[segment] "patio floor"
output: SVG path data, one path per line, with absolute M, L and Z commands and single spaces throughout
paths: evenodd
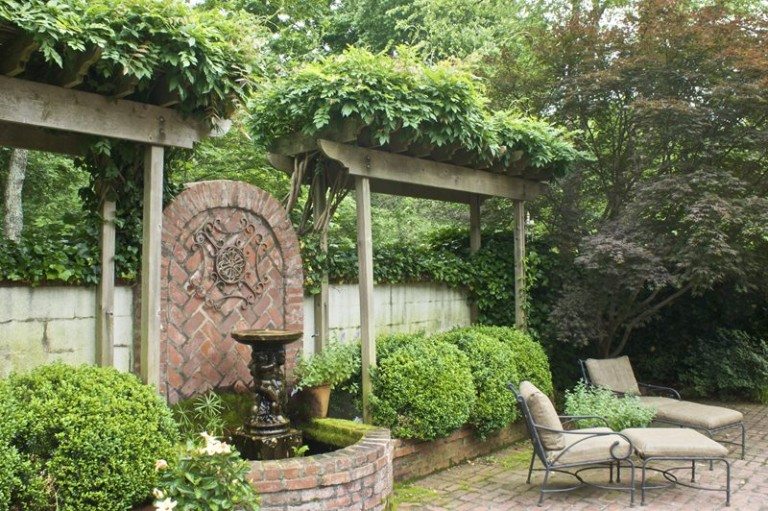
M 395 495 L 398 511 L 421 510 L 433 511 L 444 510 L 620 510 L 629 508 L 629 497 L 626 492 L 581 488 L 572 492 L 547 495 L 541 507 L 536 506 L 543 472 L 534 472 L 531 485 L 526 483 L 527 468 L 531 451 L 530 443 L 526 441 L 486 457 L 462 464 L 410 483 L 396 486 Z M 728 404 L 744 413 L 747 430 L 747 453 L 743 461 L 738 458 L 739 448 L 731 447 L 732 483 L 731 509 L 755 511 L 768 509 L 768 406 L 752 404 Z M 639 491 L 636 496 L 636 508 L 646 510 L 700 510 L 724 508 L 724 493 L 677 487 L 646 492 L 646 506 L 640 508 Z M 725 481 L 724 464 L 716 465 L 711 473 L 704 464 L 697 466 L 697 482 L 704 485 L 717 485 Z M 604 484 L 607 480 L 607 471 L 594 471 L 584 479 Z M 558 476 L 549 480 L 567 485 L 567 476 Z M 729 438 L 738 436 L 734 428 Z M 683 482 L 685 472 L 681 471 L 679 476 Z

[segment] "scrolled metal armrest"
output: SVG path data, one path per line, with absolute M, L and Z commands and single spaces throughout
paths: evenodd
M 663 392 L 667 393 L 677 400 L 681 400 L 681 397 L 678 391 L 674 388 L 656 385 L 644 383 L 638 383 L 639 386 L 645 389 L 650 389 L 648 390 Z
M 612 431 L 608 432 L 581 431 L 577 430 L 563 430 L 551 428 L 533 423 L 537 431 L 541 430 L 554 433 L 584 436 L 562 450 L 561 450 L 552 462 L 556 462 L 564 454 L 576 445 L 591 438 L 606 436 L 617 436 L 624 440 L 628 445 L 628 449 L 626 454 L 618 457 L 615 451 L 620 445 L 619 439 L 610 445 L 609 451 L 611 458 L 617 461 L 621 461 L 629 459 L 635 450 L 631 440 L 624 434 Z

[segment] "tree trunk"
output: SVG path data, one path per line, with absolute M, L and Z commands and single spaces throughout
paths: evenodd
M 14 149 L 11 153 L 9 164 L 9 169 L 5 192 L 4 221 L 4 234 L 6 238 L 15 241 L 19 240 L 23 226 L 22 190 L 25 177 L 28 154 L 28 150 L 24 149 Z

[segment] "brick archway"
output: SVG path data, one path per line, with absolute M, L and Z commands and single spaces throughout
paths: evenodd
M 162 391 L 172 403 L 216 387 L 233 387 L 239 383 L 251 385 L 251 378 L 247 368 L 250 350 L 234 341 L 230 335 L 233 330 L 252 328 L 303 329 L 303 278 L 298 239 L 282 206 L 266 192 L 246 183 L 230 181 L 207 181 L 194 184 L 183 192 L 165 209 L 162 240 L 160 378 Z M 292 367 L 302 341 L 298 341 L 288 348 L 288 370 Z

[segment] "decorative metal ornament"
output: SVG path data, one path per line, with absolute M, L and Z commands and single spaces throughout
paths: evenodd
M 256 233 L 256 226 L 244 218 L 240 218 L 240 228 L 232 231 L 227 230 L 219 218 L 207 223 L 194 236 L 195 241 L 193 250 L 199 250 L 202 256 L 201 269 L 190 278 L 187 288 L 192 293 L 205 299 L 205 304 L 216 310 L 221 310 L 225 302 L 232 299 L 241 301 L 240 307 L 244 310 L 255 303 L 256 297 L 262 295 L 270 279 L 260 276 L 258 267 L 266 249 L 263 235 Z

